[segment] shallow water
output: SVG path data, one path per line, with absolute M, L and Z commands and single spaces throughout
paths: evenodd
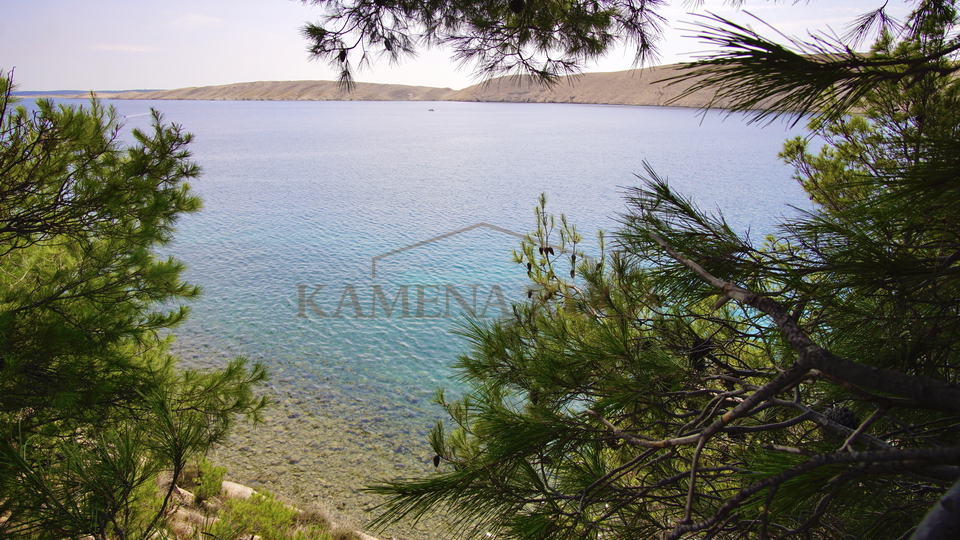
M 194 186 L 206 201 L 203 212 L 183 218 L 175 244 L 165 250 L 188 263 L 187 279 L 202 286 L 205 296 L 191 305 L 192 318 L 176 331 L 179 351 L 188 364 L 213 367 L 238 354 L 266 364 L 272 376 L 267 389 L 279 402 L 262 428 L 243 427 L 218 455 L 236 481 L 274 490 L 303 503 L 320 502 L 364 524 L 377 501 L 358 490 L 364 485 L 392 477 L 424 474 L 433 468 L 426 433 L 442 415 L 430 400 L 437 387 L 458 388 L 449 366 L 465 343 L 450 332 L 466 310 L 492 317 L 523 296 L 524 274 L 509 258 L 519 241 L 514 235 L 484 225 L 453 235 L 448 234 L 483 222 L 520 235 L 534 228 L 533 209 L 541 192 L 548 196 L 548 210 L 566 214 L 584 235 L 588 252 L 595 247 L 595 230 L 615 230 L 624 187 L 638 184 L 644 160 L 705 208 L 720 208 L 737 231 L 771 232 L 775 216 L 806 200 L 775 154 L 791 132 L 778 124 L 764 129 L 714 114 L 702 118 L 689 109 L 581 105 L 393 102 L 173 102 L 113 101 L 131 128 L 146 125 L 148 107 L 154 107 L 195 135 L 194 156 L 206 173 Z M 442 522 L 432 521 L 383 533 L 425 538 L 442 536 Z

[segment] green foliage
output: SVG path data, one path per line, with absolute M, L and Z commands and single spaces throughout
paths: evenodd
M 207 501 L 219 495 L 222 489 L 223 478 L 226 472 L 226 467 L 217 466 L 205 458 L 200 460 L 196 466 L 195 477 L 193 477 L 191 482 L 184 479 L 184 484 L 188 489 L 192 490 L 198 502 L 202 502 Z
M 341 532 L 330 532 L 328 523 L 322 520 L 309 520 L 299 511 L 275 499 L 271 492 L 257 492 L 248 499 L 229 499 L 217 520 L 201 533 L 204 537 L 222 540 L 231 540 L 256 536 L 264 540 L 351 540 L 356 535 L 345 535 Z
M 780 157 L 795 167 L 797 178 L 814 201 L 835 211 L 848 207 L 851 203 L 883 194 L 886 182 L 897 182 L 907 167 L 915 167 L 930 158 L 925 154 L 932 144 L 956 140 L 960 131 L 960 87 L 954 78 L 932 70 L 935 66 L 950 72 L 953 62 L 935 53 L 948 39 L 956 12 L 952 6 L 945 6 L 933 17 L 926 18 L 912 39 L 896 41 L 889 32 L 884 32 L 872 49 L 870 60 L 877 62 L 906 62 L 934 54 L 935 58 L 929 62 L 930 69 L 905 80 L 896 78 L 877 83 L 858 105 L 858 114 L 838 119 L 814 117 L 809 124 L 810 131 L 826 143 L 821 147 L 818 155 L 808 154 L 809 141 L 804 137 L 797 137 L 786 144 Z
M 149 538 L 162 523 L 174 484 L 157 500 L 154 496 L 159 472 L 172 472 L 175 483 L 188 462 L 224 440 L 237 414 L 256 419 L 266 400 L 254 396 L 252 388 L 266 377 L 263 367 L 238 358 L 219 371 L 177 370 L 164 332 L 185 318 L 187 309 L 177 305 L 199 294 L 196 287 L 182 281 L 183 265 L 174 259 L 157 257 L 153 251 L 171 240 L 178 217 L 201 207 L 186 182 L 200 174 L 187 149 L 190 138 L 179 126 L 166 124 L 156 111 L 149 131 L 132 130 L 132 145 L 119 143 L 120 128 L 113 111 L 92 100 L 89 107 L 67 107 L 40 99 L 33 111 L 13 104 L 10 79 L 0 77 L 0 400 L 0 516 L 0 537 L 37 538 Z
M 739 25 L 715 15 L 703 16 L 697 26 L 695 38 L 717 49 L 697 62 L 685 65 L 686 73 L 671 80 L 691 83 L 676 100 L 703 90 L 715 94 L 715 105 L 739 111 L 747 111 L 757 119 L 776 117 L 790 111 L 800 114 L 816 113 L 837 121 L 852 110 L 876 99 L 875 88 L 899 85 L 901 90 L 924 99 L 941 99 L 924 84 L 949 78 L 960 68 L 954 60 L 957 42 L 949 27 L 955 24 L 955 2 L 951 0 L 917 0 L 909 3 L 916 7 L 905 22 L 898 21 L 886 14 L 887 3 L 848 25 L 849 30 L 845 38 L 824 34 L 809 36 L 807 42 L 791 37 L 786 45 L 773 41 L 749 26 Z M 856 46 L 875 29 L 881 38 L 872 54 L 857 53 Z M 909 107 L 899 113 L 910 116 Z
M 630 442 L 635 436 L 652 441 L 671 437 L 677 429 L 694 427 L 696 420 L 744 393 L 726 389 L 722 369 L 732 370 L 745 379 L 769 376 L 772 367 L 764 362 L 765 342 L 758 336 L 743 336 L 750 328 L 744 320 L 729 328 L 709 328 L 703 320 L 689 326 L 682 320 L 690 316 L 664 311 L 650 274 L 623 251 L 615 250 L 591 260 L 576 248 L 579 235 L 562 217 L 558 228 L 540 203 L 537 231 L 526 240 L 517 256 L 532 279 L 530 302 L 515 306 L 514 317 L 492 325 L 470 322 L 463 332 L 471 342 L 471 350 L 455 364 L 471 390 L 463 399 L 452 403 L 437 397 L 457 426 L 447 434 L 440 425 L 430 439 L 442 463 L 438 474 L 422 480 L 401 481 L 372 489 L 395 497 L 383 519 L 423 514 L 444 506 L 452 515 L 462 517 L 465 530 L 480 521 L 476 534 L 487 532 L 519 538 L 573 538 L 623 534 L 651 537 L 682 516 L 692 449 L 677 447 L 657 457 L 652 451 L 638 452 Z M 742 469 L 726 462 L 739 452 L 729 442 L 701 462 L 718 485 L 735 482 Z M 707 352 L 701 364 L 689 354 L 699 331 L 710 330 L 712 342 L 725 343 L 723 359 Z M 653 485 L 637 485 L 639 471 L 648 466 Z M 609 431 L 595 421 L 602 417 L 621 428 Z M 705 513 L 717 505 L 706 499 L 701 506 Z
M 718 29 L 712 37 L 726 49 L 705 60 L 707 85 L 727 85 L 737 108 L 773 105 L 754 117 L 782 114 L 781 108 L 822 111 L 810 124 L 826 145 L 813 155 L 805 138 L 788 141 L 782 154 L 817 207 L 786 221 L 760 246 L 676 192 L 648 165 L 642 186 L 628 190 L 620 228 L 593 259 L 578 251 L 579 234 L 564 219 L 554 220 L 539 201 L 536 230 L 516 254 L 531 280 L 528 300 L 513 307 L 513 316 L 494 322 L 468 321 L 461 330 L 471 345 L 455 364 L 469 391 L 459 400 L 436 399 L 453 421 L 430 434 L 438 470 L 425 478 L 396 480 L 370 489 L 388 497 L 379 524 L 440 511 L 460 522 L 464 533 L 523 539 L 566 538 L 907 538 L 960 475 L 960 351 L 960 201 L 957 83 L 957 15 L 951 1 L 922 2 L 896 36 L 889 20 L 869 56 L 818 39 L 808 48 L 820 56 L 797 55 L 747 29 Z

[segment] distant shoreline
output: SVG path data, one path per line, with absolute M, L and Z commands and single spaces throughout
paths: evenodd
M 334 81 L 269 81 L 238 83 L 226 85 L 147 91 L 95 92 L 96 97 L 103 99 L 285 101 L 450 101 L 475 102 L 562 103 L 703 108 L 711 105 L 722 108 L 720 103 L 714 103 L 714 94 L 709 91 L 702 91 L 678 98 L 692 84 L 688 82 L 670 84 L 662 80 L 681 74 L 679 64 L 641 69 L 561 77 L 555 85 L 546 87 L 527 76 L 497 78 L 459 90 L 432 87 L 369 83 L 357 83 L 353 91 L 347 93 Z M 91 93 L 34 92 L 21 92 L 24 97 L 88 98 Z

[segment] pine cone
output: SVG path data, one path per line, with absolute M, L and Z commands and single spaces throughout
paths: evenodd
M 860 420 L 854 411 L 846 407 L 840 406 L 834 406 L 823 412 L 824 416 L 831 420 L 851 429 L 854 430 L 858 428 L 860 424 Z

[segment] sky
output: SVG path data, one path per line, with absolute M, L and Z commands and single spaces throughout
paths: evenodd
M 310 61 L 299 29 L 308 21 L 319 21 L 321 9 L 297 0 L 0 0 L 0 69 L 8 73 L 12 68 L 18 91 L 166 89 L 256 81 L 335 80 L 336 73 L 324 63 Z M 813 0 L 801 3 L 746 0 L 742 8 L 765 21 L 785 35 L 803 37 L 809 32 L 833 31 L 840 34 L 848 21 L 881 4 L 883 0 Z M 449 50 L 431 49 L 394 67 L 384 61 L 356 74 L 357 81 L 430 86 L 460 89 L 478 82 L 470 66 L 461 67 L 451 60 Z M 751 22 L 749 15 L 715 0 L 706 0 L 698 7 L 682 0 L 661 11 L 670 23 L 661 46 L 661 63 L 666 64 L 690 59 L 692 54 L 703 52 L 705 46 L 688 37 L 692 12 L 703 14 L 709 11 L 739 22 Z M 588 72 L 618 71 L 631 68 L 632 55 L 618 49 L 584 70 Z M 907 8 L 903 0 L 890 0 L 891 8 L 904 14 Z

